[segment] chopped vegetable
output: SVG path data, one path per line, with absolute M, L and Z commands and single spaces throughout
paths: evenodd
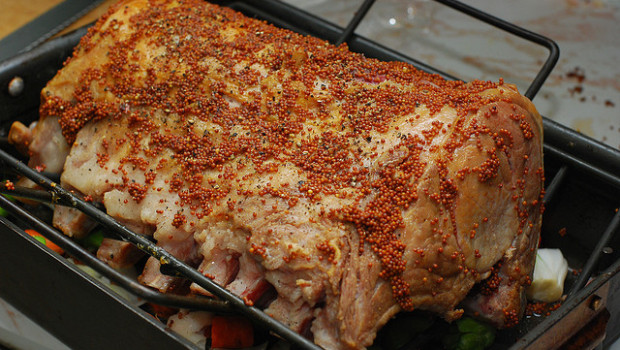
M 32 229 L 26 229 L 25 232 L 46 246 L 59 254 L 64 254 L 64 250 L 46 238 L 38 232 Z
M 445 338 L 444 339 L 444 345 L 447 350 L 482 350 L 492 345 L 495 339 L 495 327 L 469 317 L 465 317 L 456 321 Z
M 536 300 L 548 303 L 557 301 L 562 297 L 563 291 L 564 283 L 568 270 L 568 264 L 562 253 L 559 249 L 546 249 L 542 248 L 538 249 L 533 277 L 531 285 L 526 290 L 526 294 L 530 300 Z
M 211 344 L 212 348 L 216 348 L 237 349 L 251 347 L 254 341 L 254 333 L 252 324 L 248 319 L 237 316 L 214 316 L 212 321 L 211 332 Z
M 92 251 L 96 251 L 101 245 L 103 241 L 104 237 L 104 235 L 102 231 L 101 230 L 97 230 L 86 236 L 82 241 L 83 246 L 87 249 Z

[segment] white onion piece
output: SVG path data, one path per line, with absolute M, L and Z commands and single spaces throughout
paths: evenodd
M 568 264 L 562 253 L 559 249 L 552 249 L 540 248 L 537 253 L 535 266 L 532 283 L 526 290 L 527 297 L 531 300 L 541 301 L 549 303 L 557 301 L 562 297 L 563 293 L 564 283 L 568 270 Z

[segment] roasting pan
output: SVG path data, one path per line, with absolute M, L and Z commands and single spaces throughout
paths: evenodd
M 545 145 L 546 210 L 544 214 L 541 246 L 561 249 L 572 268 L 565 287 L 566 299 L 559 308 L 547 316 L 528 316 L 517 328 L 498 332 L 495 349 L 605 348 L 620 336 L 620 237 L 617 233 L 620 223 L 620 152 L 550 120 L 544 117 Z M 99 271 L 137 296 L 168 306 L 204 308 L 226 313 L 233 312 L 245 314 L 254 320 L 257 326 L 267 328 L 293 343 L 293 348 L 315 348 L 256 310 L 242 306 L 222 294 L 222 301 L 203 303 L 153 292 L 107 268 L 88 252 L 47 225 L 49 213 L 15 205 L 0 196 L 0 205 L 11 210 L 9 218 L 0 217 L 0 296 L 31 318 L 72 348 L 109 349 L 113 347 L 139 349 L 192 349 L 196 347 L 172 331 L 146 311 L 126 301 L 108 287 L 41 245 L 22 231 L 27 226 L 34 227 L 64 247 L 67 252 Z M 0 136 L 6 136 L 11 122 L 18 120 L 26 124 L 38 118 L 39 91 L 56 73 L 86 30 L 82 28 L 74 32 L 46 43 L 31 51 L 0 63 Z M 246 14 L 301 33 L 317 36 L 335 43 L 346 41 L 351 49 L 379 59 L 407 61 L 421 69 L 453 79 L 458 78 L 351 33 L 372 1 L 366 1 L 347 28 L 341 28 L 317 17 L 275 0 L 221 1 Z M 443 4 L 516 35 L 525 35 L 528 39 L 549 49 L 550 55 L 525 94 L 532 99 L 557 61 L 557 46 L 550 40 L 528 32 L 455 1 L 441 0 Z M 10 145 L 2 144 L 3 178 L 15 177 L 15 171 L 28 172 L 14 157 L 19 158 Z M 54 191 L 52 198 L 67 205 L 81 205 L 68 193 Z M 172 264 L 170 273 L 189 275 L 182 267 Z M 85 209 L 89 214 L 108 220 L 95 207 Z M 401 349 L 416 349 L 421 343 L 415 342 Z M 113 229 L 124 230 L 113 222 L 107 224 Z M 132 240 L 130 235 L 129 240 L 139 245 L 150 243 Z M 37 181 L 49 183 L 48 179 L 41 177 Z M 15 84 L 22 84 L 23 89 L 15 89 Z

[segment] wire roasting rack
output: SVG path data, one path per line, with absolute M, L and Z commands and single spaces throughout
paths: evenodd
M 166 329 L 160 322 L 150 319 L 78 272 L 68 264 L 36 244 L 20 227 L 26 225 L 34 228 L 76 258 L 140 298 L 166 306 L 242 314 L 301 349 L 319 349 L 316 345 L 267 315 L 257 307 L 249 306 L 238 297 L 159 247 L 149 239 L 133 232 L 109 216 L 97 206 L 62 188 L 59 181 L 29 168 L 17 158 L 9 145 L 1 144 L 0 159 L 9 174 L 16 173 L 29 178 L 47 191 L 41 192 L 0 188 L 0 192 L 79 209 L 105 228 L 159 260 L 167 273 L 189 279 L 218 297 L 213 299 L 162 294 L 143 286 L 106 265 L 71 239 L 56 230 L 37 215 L 0 195 L 0 205 L 11 213 L 14 221 L 0 216 L 0 235 L 6 246 L 0 250 L 0 280 L 11 282 L 0 285 L 0 295 L 26 310 L 69 344 L 89 344 L 88 334 L 78 335 L 66 329 L 79 324 L 80 320 L 68 320 L 79 313 L 65 310 L 89 301 L 83 296 L 76 296 L 52 309 L 53 313 L 63 315 L 64 320 L 55 320 L 40 314 L 51 307 L 44 302 L 37 302 L 38 295 L 16 290 L 16 285 L 35 286 L 44 282 L 97 291 L 93 297 L 111 301 L 102 304 L 97 310 L 107 308 L 112 316 L 102 318 L 101 322 L 112 322 L 121 314 L 131 331 L 114 333 L 114 337 L 126 347 L 128 338 L 141 327 L 148 328 L 153 335 L 153 344 L 168 348 L 192 348 L 191 344 Z M 546 177 L 545 201 L 547 209 L 543 231 L 552 232 L 571 224 L 571 232 L 588 231 L 585 238 L 580 235 L 564 240 L 543 238 L 542 245 L 559 246 L 569 253 L 569 265 L 582 268 L 577 277 L 569 281 L 568 298 L 552 316 L 529 321 L 499 339 L 499 346 L 515 348 L 535 347 L 547 341 L 546 335 L 565 319 L 582 309 L 586 305 L 592 309 L 592 299 L 596 296 L 599 308 L 588 316 L 590 321 L 599 314 L 600 306 L 610 308 L 613 289 L 610 284 L 620 284 L 620 255 L 616 252 L 608 253 L 608 247 L 620 247 L 616 233 L 620 224 L 620 213 L 614 211 L 620 204 L 620 152 L 599 143 L 544 117 Z M 420 69 L 452 79 L 458 78 L 355 34 L 355 30 L 375 1 L 365 0 L 347 26 L 342 28 L 299 9 L 276 0 L 239 0 L 235 1 L 213 1 L 284 28 L 325 39 L 337 45 L 346 42 L 351 50 L 364 53 L 367 57 L 408 62 Z M 87 29 L 83 28 L 70 34 L 48 42 L 28 52 L 0 64 L 0 86 L 7 86 L 12 79 L 19 76 L 25 83 L 25 89 L 17 95 L 4 91 L 0 97 L 0 121 L 5 133 L 12 120 L 36 120 L 40 89 L 52 77 Z M 525 93 L 528 98 L 533 99 L 559 58 L 559 47 L 549 39 L 454 0 L 434 0 L 482 22 L 546 48 L 549 55 Z M 43 274 L 41 264 L 53 263 L 65 272 Z M 565 337 L 575 336 L 576 331 L 564 329 Z M 613 310 L 610 323 L 619 318 L 617 310 Z M 32 252 L 33 258 L 23 259 L 27 252 Z M 610 339 L 619 335 L 607 333 Z

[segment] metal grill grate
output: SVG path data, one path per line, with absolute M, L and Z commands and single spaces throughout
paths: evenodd
M 576 230 L 587 227 L 586 238 L 580 236 L 562 241 L 556 238 L 544 239 L 542 244 L 553 246 L 567 246 L 566 251 L 580 253 L 569 256 L 571 265 L 582 268 L 581 274 L 570 283 L 569 300 L 550 317 L 528 321 L 499 339 L 500 346 L 519 348 L 538 342 L 564 316 L 569 314 L 603 286 L 619 279 L 620 261 L 618 252 L 612 253 L 611 258 L 602 252 L 605 247 L 620 247 L 614 233 L 618 231 L 620 215 L 612 211 L 620 205 L 620 153 L 545 118 L 545 154 L 547 185 L 545 200 L 548 208 L 543 229 L 547 233 L 557 231 L 557 227 L 581 210 L 587 218 Z M 3 144 L 0 157 L 5 166 L 33 180 L 49 191 L 58 204 L 72 206 L 81 210 L 112 232 L 133 243 L 170 267 L 169 271 L 188 278 L 217 296 L 219 300 L 165 295 L 155 292 L 116 272 L 33 214 L 0 196 L 0 205 L 8 209 L 18 221 L 37 229 L 72 255 L 136 295 L 159 304 L 177 307 L 241 313 L 275 332 L 299 348 L 318 349 L 315 345 L 254 307 L 249 307 L 240 299 L 143 237 L 132 232 L 101 211 L 15 159 Z M 246 14 L 301 33 L 313 35 L 337 44 L 347 42 L 350 49 L 378 59 L 406 61 L 425 71 L 442 75 L 449 79 L 457 79 L 430 66 L 354 34 L 355 29 L 375 0 L 365 0 L 347 27 L 341 28 L 289 5 L 273 0 L 248 0 L 244 1 L 218 1 L 223 5 L 229 6 Z M 0 95 L 0 121 L 6 131 L 13 120 L 32 120 L 36 118 L 40 89 L 53 75 L 86 30 L 82 30 L 47 43 L 30 52 L 0 64 L 0 84 L 6 85 L 14 76 L 21 76 L 26 83 L 26 89 L 20 97 Z M 553 41 L 458 2 L 450 0 L 435 0 L 476 19 L 548 49 L 549 55 L 525 94 L 530 99 L 534 97 L 558 60 L 558 47 Z M 17 235 L 34 244 L 13 222 L 1 218 L 0 236 Z M 583 188 L 585 183 L 596 188 L 588 193 L 594 198 L 578 204 L 572 197 L 577 189 Z M 173 335 L 172 343 L 184 348 L 190 346 Z M 0 277 L 18 278 L 0 267 Z M 0 287 L 0 293 L 11 296 L 16 291 Z M 0 266 L 19 262 L 0 259 Z M 84 340 L 74 336 L 68 342 L 74 344 Z M 72 337 L 60 327 L 61 337 Z M 596 279 L 585 288 L 585 284 L 592 275 Z M 42 323 L 52 322 L 39 314 Z M 164 333 L 163 327 L 153 326 Z M 551 233 L 542 236 L 554 237 Z

